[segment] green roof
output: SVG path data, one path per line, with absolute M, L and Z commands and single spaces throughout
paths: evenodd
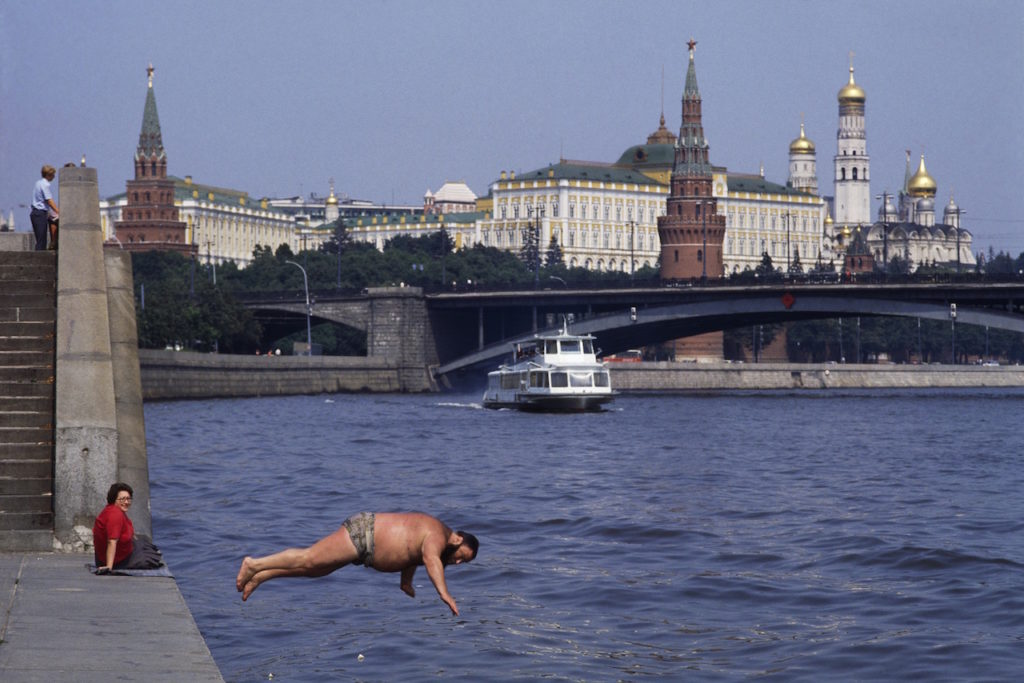
M 551 180 L 592 180 L 602 182 L 629 183 L 645 185 L 660 185 L 656 181 L 641 173 L 630 168 L 623 168 L 610 165 L 562 161 L 540 169 L 516 175 L 514 179 L 505 179 L 514 182 L 520 181 Z
M 671 170 L 674 163 L 675 146 L 671 144 L 643 144 L 630 147 L 623 153 L 615 164 L 617 166 L 638 169 L 653 167 L 662 167 Z
M 728 182 L 728 188 L 729 192 L 742 192 L 768 194 L 800 195 L 805 194 L 789 186 L 782 185 L 768 181 L 761 176 L 743 175 L 736 175 L 730 174 L 727 176 Z

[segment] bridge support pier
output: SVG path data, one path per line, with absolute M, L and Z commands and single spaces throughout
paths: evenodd
M 429 391 L 437 388 L 429 370 L 429 366 L 437 366 L 438 358 L 433 333 L 422 289 L 414 287 L 369 288 L 370 302 L 369 321 L 367 327 L 367 355 L 395 359 L 400 365 L 400 379 L 403 391 Z

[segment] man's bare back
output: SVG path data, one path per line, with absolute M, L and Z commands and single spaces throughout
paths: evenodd
M 320 577 L 330 573 L 348 564 L 364 562 L 381 572 L 401 572 L 400 589 L 414 597 L 412 579 L 417 567 L 423 564 L 440 597 L 457 616 L 458 612 L 454 599 L 448 593 L 444 573 L 445 565 L 471 561 L 476 555 L 479 543 L 472 534 L 453 531 L 438 519 L 423 513 L 364 513 L 349 518 L 341 528 L 307 548 L 291 548 L 263 558 L 244 557 L 236 581 L 236 587 L 245 601 L 259 585 L 269 579 L 288 576 Z M 365 530 L 367 537 L 352 538 L 349 527 Z

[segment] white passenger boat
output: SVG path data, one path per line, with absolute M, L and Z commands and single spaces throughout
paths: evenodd
M 513 344 L 511 362 L 488 374 L 488 382 L 482 404 L 488 408 L 512 408 L 529 411 L 572 412 L 598 410 L 614 397 L 608 370 L 602 362 L 597 360 L 593 335 L 571 335 L 565 324 L 559 333 L 536 335 L 532 341 Z

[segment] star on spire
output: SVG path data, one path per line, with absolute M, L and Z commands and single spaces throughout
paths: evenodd
M 153 84 L 153 75 L 155 70 L 152 64 L 153 63 L 149 63 L 147 67 L 148 85 L 149 88 L 152 88 Z
M 690 54 L 691 59 L 694 53 L 697 42 L 691 37 L 687 44 Z

